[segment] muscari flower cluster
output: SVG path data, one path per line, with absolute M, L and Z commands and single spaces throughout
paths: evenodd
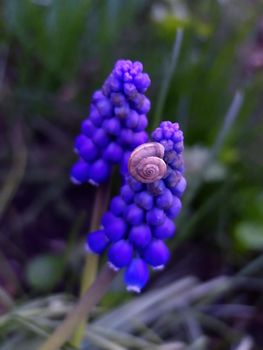
M 76 139 L 74 148 L 80 159 L 75 163 L 71 170 L 71 179 L 73 183 L 79 184 L 87 182 L 98 185 L 108 180 L 113 164 L 119 164 L 123 174 L 127 171 L 126 167 L 131 151 L 137 146 L 147 141 L 148 136 L 145 130 L 148 124 L 146 115 L 150 108 L 150 101 L 144 94 L 151 83 L 148 74 L 143 73 L 143 65 L 139 62 L 132 62 L 129 60 L 118 60 L 112 72 L 105 82 L 102 88 L 94 93 L 92 97 L 92 101 L 88 118 L 83 121 L 80 135 Z
M 156 270 L 161 269 L 167 264 L 170 254 L 165 241 L 173 236 L 176 230 L 174 220 L 180 212 L 182 204 L 180 199 L 186 187 L 186 181 L 183 175 L 183 134 L 178 124 L 167 121 L 161 124 L 152 134 L 153 143 L 147 143 L 138 147 L 132 154 L 129 161 L 129 168 L 130 172 L 126 175 L 125 180 L 120 190 L 120 194 L 111 200 L 109 211 L 104 214 L 101 223 L 101 229 L 88 234 L 86 242 L 87 249 L 97 254 L 102 254 L 108 247 L 108 261 L 111 267 L 117 270 L 125 267 L 124 281 L 128 290 L 139 292 L 146 284 L 149 278 L 149 266 Z M 151 177 L 156 180 L 151 181 Z

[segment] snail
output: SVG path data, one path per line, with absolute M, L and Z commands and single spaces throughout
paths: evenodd
M 151 143 L 146 143 L 139 146 L 131 153 L 128 164 L 128 168 L 131 175 L 138 181 L 144 183 L 151 183 L 164 177 L 166 173 L 167 169 L 166 163 L 163 159 L 165 150 L 163 145 L 159 143 L 155 142 L 149 142 Z

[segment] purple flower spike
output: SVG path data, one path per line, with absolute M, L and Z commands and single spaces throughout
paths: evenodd
M 109 179 L 113 165 L 118 164 L 121 168 L 122 174 L 127 174 L 127 168 L 126 166 L 130 153 L 134 148 L 148 140 L 148 136 L 145 130 L 148 123 L 146 115 L 150 108 L 150 103 L 144 94 L 150 85 L 150 79 L 148 75 L 142 71 L 144 66 L 139 62 L 132 62 L 129 60 L 118 60 L 113 70 L 104 83 L 102 89 L 97 91 L 93 94 L 88 118 L 83 121 L 80 134 L 76 140 L 74 149 L 81 159 L 86 162 L 89 169 L 88 176 L 82 176 L 75 175 L 77 166 L 79 168 L 78 162 L 73 167 L 71 171 L 71 178 L 73 182 L 78 184 L 88 182 L 95 185 L 99 185 Z M 103 163 L 99 162 L 103 159 Z
M 116 269 L 126 267 L 124 280 L 128 290 L 138 292 L 144 287 L 149 279 L 148 264 L 155 270 L 163 269 L 169 261 L 170 253 L 165 241 L 173 236 L 176 229 L 174 221 L 182 208 L 181 197 L 186 187 L 186 181 L 183 175 L 183 136 L 178 124 L 167 121 L 162 123 L 152 134 L 153 143 L 139 146 L 131 155 L 132 159 L 129 163 L 129 167 L 133 164 L 137 170 L 131 169 L 131 174 L 126 175 L 119 195 L 113 198 L 110 205 L 110 210 L 103 216 L 102 223 L 108 239 L 113 242 L 108 252 L 109 263 Z M 126 73 L 125 78 L 127 82 L 125 93 L 130 95 L 133 100 L 134 89 L 130 86 L 131 74 Z M 151 178 L 150 182 L 143 182 L 147 174 L 154 174 L 158 169 L 163 169 L 161 179 L 157 171 L 156 177 Z M 136 117 L 133 116 L 129 122 L 131 126 L 136 124 Z M 142 170 L 145 163 L 145 171 L 137 175 L 137 171 Z M 153 152 L 156 152 L 155 160 L 152 164 Z M 122 161 L 127 168 L 128 159 Z M 159 158 L 159 163 L 160 168 L 156 165 Z M 130 62 L 124 68 L 128 69 Z M 122 74 L 121 68 L 118 74 Z M 138 87 L 140 79 L 138 77 Z

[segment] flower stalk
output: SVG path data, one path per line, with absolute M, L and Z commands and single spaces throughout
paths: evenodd
M 108 205 L 110 194 L 111 183 L 109 182 L 102 184 L 97 188 L 91 221 L 90 230 L 95 230 L 99 228 L 100 224 L 101 217 L 106 210 Z M 96 278 L 98 269 L 98 256 L 88 253 L 86 257 L 85 263 L 83 271 L 82 276 L 80 291 L 80 296 L 83 296 L 88 290 Z M 73 336 L 71 341 L 72 345 L 78 347 L 82 340 L 87 320 L 83 320 L 83 321 L 77 328 Z
M 48 339 L 40 348 L 39 350 L 58 350 L 65 342 L 69 340 L 75 330 L 87 316 L 95 305 L 96 305 L 106 292 L 115 276 L 116 272 L 111 269 L 106 265 L 102 270 L 92 285 L 88 290 L 81 298 L 66 318 L 61 324 Z

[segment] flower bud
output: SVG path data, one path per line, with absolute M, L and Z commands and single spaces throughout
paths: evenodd
M 125 272 L 124 279 L 126 286 L 127 290 L 139 293 L 141 290 L 146 284 L 149 278 L 149 273 L 148 268 L 146 264 L 142 259 L 138 258 L 134 259 L 133 259 L 129 266 L 127 268 Z
M 156 238 L 161 239 L 167 239 L 172 237 L 175 231 L 175 225 L 173 221 L 167 217 L 166 217 L 163 223 L 161 225 L 153 227 L 153 234 Z
M 129 233 L 129 238 L 130 242 L 134 244 L 136 247 L 143 248 L 150 243 L 152 235 L 151 236 L 151 231 L 149 227 L 150 226 L 143 224 L 145 225 L 140 225 L 132 227 Z
M 165 214 L 163 210 L 158 208 L 154 208 L 150 210 L 149 210 L 146 215 L 146 220 L 149 225 L 156 226 L 160 225 L 164 222 L 165 218 Z
M 111 265 L 114 269 L 118 269 L 122 268 L 126 266 L 131 262 L 133 254 L 133 249 L 131 245 L 131 244 L 124 240 L 120 240 L 114 243 L 113 243 L 109 249 L 108 254 L 109 261 Z
M 91 250 L 92 252 L 96 254 L 100 254 L 104 251 L 107 246 L 109 242 L 109 240 L 107 236 L 106 235 L 104 230 L 98 230 L 88 234 L 87 237 L 86 244 L 87 250 Z
M 90 166 L 84 161 L 80 159 L 80 160 L 75 163 L 72 168 L 70 174 L 71 181 L 75 184 L 79 184 L 87 182 L 89 180 L 90 172 Z
M 145 261 L 149 264 L 155 269 L 163 269 L 164 267 L 167 263 L 170 257 L 170 254 L 168 249 L 164 242 L 161 240 L 153 240 L 145 249 L 143 255 Z

